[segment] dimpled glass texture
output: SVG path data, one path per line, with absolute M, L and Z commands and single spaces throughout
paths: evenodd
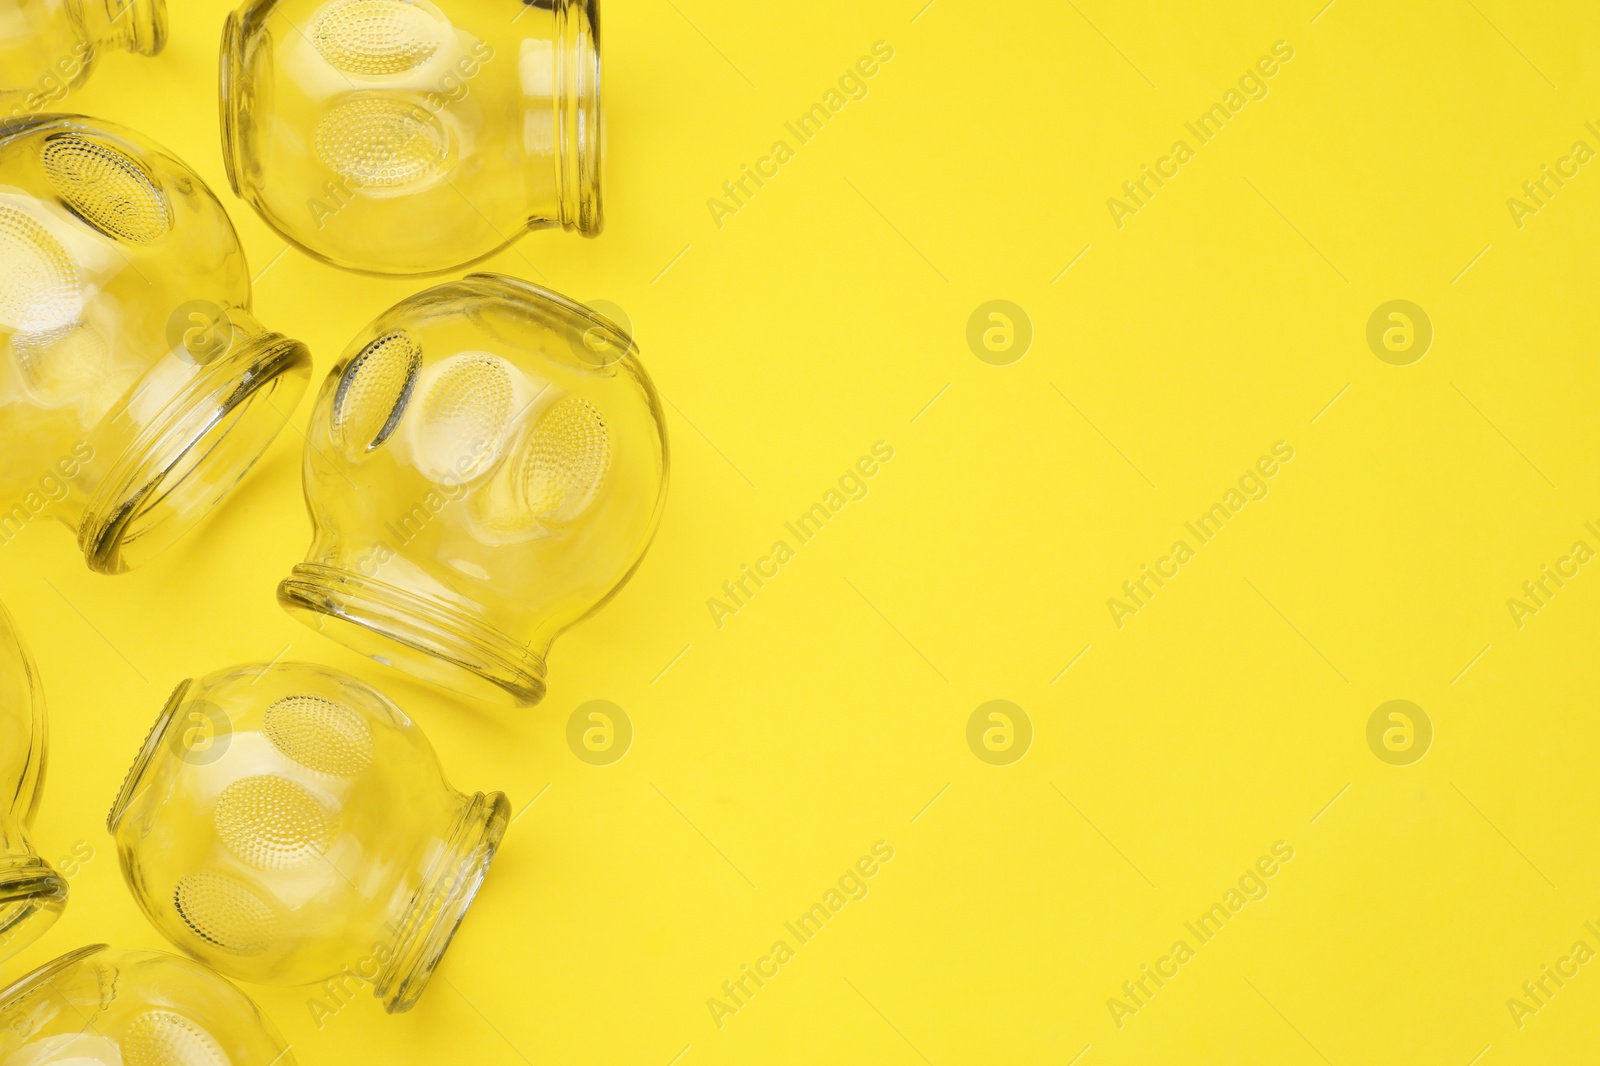
M 532 706 L 545 692 L 545 657 L 553 637 L 607 600 L 632 574 L 653 536 L 664 500 L 668 455 L 659 401 L 630 337 L 598 313 L 524 281 L 494 274 L 478 274 L 413 295 L 380 317 L 353 341 L 324 384 L 306 434 L 304 482 L 315 535 L 308 557 L 279 588 L 280 603 L 304 621 L 372 658 L 449 689 L 503 705 Z
M 116 950 L 100 944 L 65 954 L 0 991 L 0 1066 L 295 1066 L 287 1046 L 253 1002 L 235 986 L 194 962 L 161 952 Z
M 284 425 L 309 380 L 310 358 L 304 345 L 264 329 L 250 314 L 250 274 L 234 231 L 219 202 L 191 170 L 160 148 L 122 127 L 74 116 L 44 116 L 0 126 L 0 528 L 0 541 L 11 540 L 30 519 L 50 512 L 74 530 L 90 567 L 105 574 L 122 572 L 164 549 L 230 492 Z
M 31 839 L 31 826 L 43 783 L 47 741 L 45 706 L 37 681 L 36 668 L 16 632 L 10 615 L 0 606 L 0 788 L 4 788 L 4 808 L 0 836 L 0 962 L 22 949 L 55 921 L 67 898 L 67 883 L 35 852 Z
M 165 0 L 0 0 L 0 113 L 9 118 L 31 115 L 51 108 L 84 81 L 98 56 L 106 51 L 123 50 L 150 57 L 163 50 L 167 33 Z
M 149 920 L 178 947 L 233 978 L 262 983 L 303 984 L 349 973 L 369 982 L 389 1012 L 407 1011 L 417 999 L 479 888 L 506 827 L 509 807 L 503 793 L 464 795 L 446 784 L 434 752 L 416 725 L 383 695 L 351 677 L 309 664 L 238 667 L 179 685 L 150 733 L 107 820 L 127 883 Z
M 558 228 L 593 236 L 601 229 L 601 124 L 597 0 L 249 0 L 228 18 L 222 45 L 221 102 L 225 162 L 233 189 L 287 240 L 339 267 L 384 274 L 434 273 L 468 263 L 502 248 L 528 229 Z

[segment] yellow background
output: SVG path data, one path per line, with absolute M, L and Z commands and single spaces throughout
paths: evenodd
M 1600 524 L 1596 264 L 1600 163 L 1591 163 L 1519 230 L 1505 202 L 1600 124 L 1599 17 L 1592 4 L 1475 0 L 1169 4 L 667 0 L 604 0 L 609 225 L 599 240 L 535 234 L 486 265 L 625 308 L 666 405 L 674 459 L 666 520 L 638 575 L 607 609 L 556 643 L 545 703 L 515 714 L 462 704 L 369 664 L 285 617 L 272 592 L 308 543 L 295 430 L 284 433 L 228 508 L 152 566 L 115 580 L 89 574 L 65 529 L 41 523 L 0 552 L 0 589 L 39 659 L 53 721 L 51 765 L 36 841 L 52 860 L 91 845 L 64 918 L 6 976 L 88 941 L 162 947 L 124 889 L 102 818 L 163 697 L 179 679 L 285 652 L 370 678 L 420 719 L 458 787 L 506 790 L 519 816 L 479 900 L 417 1010 L 391 1019 L 365 995 L 317 1028 L 304 989 L 250 988 L 306 1064 L 348 1063 L 1436 1063 L 1448 1066 L 1593 1062 L 1600 1011 L 1600 964 L 1590 963 L 1519 1030 L 1505 1003 L 1600 920 L 1596 773 L 1600 567 L 1591 563 L 1519 630 L 1506 601 Z M 358 278 L 291 252 L 225 187 L 213 87 L 224 0 L 173 0 L 171 47 L 156 61 L 111 56 L 63 106 L 140 128 L 191 163 L 229 205 L 255 271 L 258 318 L 312 346 L 319 381 L 359 327 L 426 281 Z M 706 603 L 880 439 L 896 457 L 749 605 L 717 629 Z M 1296 458 L 1121 630 L 1105 604 L 1280 439 Z M 1105 204 L 1280 39 L 1296 53 L 1253 101 L 1121 230 Z M 717 1028 L 706 1005 L 880 839 L 896 858 L 745 1007 Z M 1106 1005 L 1280 839 L 1296 857 L 1121 1030 Z M 880 40 L 895 57 L 720 230 L 706 204 Z M 634 722 L 633 750 L 613 766 L 586 766 L 566 746 L 567 717 L 591 699 L 614 700 Z M 1392 298 L 1423 306 L 1437 334 L 1425 359 L 1395 368 L 1367 348 L 1367 317 Z M 1403 697 L 1426 709 L 1436 736 L 1421 762 L 1387 766 L 1364 738 L 1374 708 Z M 1036 334 L 1024 359 L 993 367 L 968 350 L 967 318 L 991 298 L 1024 307 Z M 1024 707 L 1036 735 L 1020 762 L 993 767 L 968 750 L 967 719 L 993 698 Z

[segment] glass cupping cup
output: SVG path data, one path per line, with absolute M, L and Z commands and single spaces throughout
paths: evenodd
M 669 457 L 660 403 L 631 338 L 601 314 L 527 282 L 496 274 L 477 274 L 418 293 L 387 311 L 355 338 L 324 383 L 306 433 L 304 485 L 315 533 L 308 557 L 279 588 L 279 601 L 301 620 L 374 659 L 460 693 L 500 704 L 530 706 L 544 697 L 547 649 L 555 636 L 611 598 L 637 567 L 657 528 L 665 496 Z
M 562 228 L 593 236 L 601 230 L 601 115 L 597 0 L 249 0 L 229 17 L 224 32 L 220 70 L 223 150 L 232 187 L 279 233 L 313 255 L 344 268 L 383 274 L 435 273 L 471 262 L 502 248 L 528 229 Z
M 161 952 L 116 950 L 97 944 L 65 954 L 0 991 L 0 1065 L 19 1066 L 294 1066 L 295 1060 L 279 1034 L 251 1000 L 232 984 L 195 962 Z
M 264 329 L 250 313 L 250 274 L 234 230 L 220 203 L 192 170 L 154 143 L 120 126 L 76 116 L 51 115 L 0 124 L 0 435 L 0 532 L 7 540 L 30 518 L 49 511 L 75 530 L 90 568 L 105 573 L 120 573 L 164 549 L 228 494 L 280 431 L 309 380 L 310 358 L 305 345 Z
M 0 814 L 0 961 L 10 957 L 36 938 L 56 920 L 67 899 L 67 884 L 35 850 L 31 838 L 32 821 L 42 791 L 47 745 L 47 724 L 45 708 L 34 665 L 8 613 L 0 605 L 0 789 L 4 789 L 5 809 Z
M 0 5 L 0 117 L 16 118 L 50 109 L 85 80 L 100 54 L 120 50 L 151 57 L 163 49 L 167 33 L 166 0 L 5 0 Z
M 507 826 L 509 804 L 502 793 L 461 794 L 447 784 L 433 750 L 419 728 L 386 697 L 353 677 L 305 663 L 243 666 L 180 684 L 161 712 L 107 817 L 126 881 L 147 918 L 175 945 L 231 977 L 262 983 L 305 984 L 349 973 L 370 981 L 387 1010 L 398 1013 L 414 1005 L 474 898 Z

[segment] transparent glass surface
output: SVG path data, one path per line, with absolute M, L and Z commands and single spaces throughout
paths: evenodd
M 36 668 L 20 639 L 9 614 L 0 605 L 0 789 L 4 789 L 4 809 L 0 827 L 0 956 L 3 961 L 36 939 L 58 916 L 67 899 L 67 883 L 35 852 L 31 839 L 31 825 L 43 785 L 47 740 L 45 704 L 37 681 Z
M 36 114 L 51 109 L 87 77 L 98 56 L 113 49 L 152 57 L 163 49 L 167 32 L 165 0 L 0 0 L 0 117 L 12 118 Z
M 390 1012 L 408 1010 L 422 990 L 478 890 L 507 824 L 509 806 L 502 793 L 464 795 L 447 785 L 431 746 L 411 720 L 382 694 L 346 675 L 308 664 L 246 665 L 180 685 L 157 720 L 108 818 L 127 883 L 149 920 L 178 947 L 230 976 L 253 982 L 301 984 L 347 975 L 369 982 Z
M 545 693 L 545 657 L 553 637 L 606 601 L 632 574 L 652 539 L 664 501 L 668 456 L 661 406 L 630 337 L 598 313 L 516 278 L 477 274 L 421 292 L 392 308 L 356 337 L 325 382 L 307 431 L 304 482 L 315 535 L 306 561 L 279 587 L 279 602 L 303 621 L 386 665 L 483 700 L 526 707 Z
M 0 991 L 0 1066 L 295 1066 L 287 1045 L 250 999 L 232 984 L 195 962 L 160 952 L 116 950 L 97 944 L 64 955 Z
M 224 154 L 233 188 L 285 238 L 337 266 L 396 275 L 438 272 L 482 258 L 530 229 L 559 227 L 594 236 L 601 229 L 601 136 L 597 0 L 250 0 L 229 17 L 222 42 L 221 101 Z
M 109 574 L 124 571 L 165 548 L 230 492 L 284 425 L 309 380 L 310 354 L 302 344 L 266 330 L 250 315 L 250 274 L 233 228 L 217 199 L 187 166 L 129 129 L 77 116 L 45 115 L 0 125 L 0 438 L 0 543 L 11 539 L 32 519 L 51 513 L 75 531 L 90 567 Z

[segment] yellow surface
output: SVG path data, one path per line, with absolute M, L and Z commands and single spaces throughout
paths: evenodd
M 524 714 L 465 707 L 365 663 L 280 613 L 272 589 L 306 547 L 296 432 L 286 432 L 228 510 L 153 566 L 118 580 L 91 576 L 64 530 L 40 524 L 0 552 L 0 591 L 30 640 L 45 677 L 55 733 L 38 841 L 53 859 L 84 849 L 67 914 L 7 975 L 89 940 L 159 947 L 124 888 L 101 819 L 166 691 L 181 678 L 285 651 L 376 681 L 422 721 L 459 787 L 505 789 L 520 814 L 481 898 L 418 1009 L 389 1019 L 366 994 L 316 1024 L 307 989 L 253 989 L 304 1063 L 1325 1063 L 1558 1064 L 1594 1061 L 1600 965 L 1566 962 L 1578 940 L 1600 952 L 1595 760 L 1600 567 L 1588 562 L 1519 627 L 1507 601 L 1582 542 L 1600 551 L 1596 263 L 1600 164 L 1589 162 L 1534 214 L 1507 204 L 1581 141 L 1600 151 L 1600 15 L 1591 4 L 1479 0 L 1168 4 L 823 1 L 799 6 L 700 0 L 605 0 L 608 230 L 598 241 L 534 235 L 488 265 L 626 309 L 667 407 L 675 463 L 664 527 L 638 575 L 605 611 L 555 645 L 546 702 Z M 260 320 L 311 344 L 321 378 L 358 327 L 422 283 L 345 275 L 291 251 L 225 190 L 212 85 L 223 0 L 174 0 L 174 44 L 158 61 L 111 58 L 68 106 L 141 128 L 190 161 L 224 197 L 249 250 Z M 1036 336 L 1020 362 L 991 366 L 968 349 L 968 316 L 995 298 L 1025 308 Z M 1391 299 L 1423 307 L 1436 333 L 1424 359 L 1395 367 L 1368 350 L 1367 319 Z M 625 759 L 594 767 L 568 749 L 568 717 L 591 699 L 624 707 L 635 732 Z M 1431 751 L 1410 766 L 1382 762 L 1366 742 L 1373 711 L 1398 698 L 1421 706 L 1433 728 Z M 991 699 L 1023 707 L 1034 734 L 1024 759 L 997 767 L 968 749 L 968 719 Z M 807 545 L 784 530 L 882 440 L 894 455 Z M 1294 454 L 1209 544 L 1185 530 L 1282 440 Z M 894 854 L 808 944 L 785 930 L 881 840 Z M 1185 129 L 1282 40 L 1294 54 L 1206 145 Z M 785 131 L 881 40 L 894 54 L 808 144 Z M 1194 155 L 1119 229 L 1106 202 L 1182 138 Z M 1106 602 L 1183 539 L 1194 555 L 1119 629 Z M 783 539 L 795 555 L 719 628 L 707 601 Z M 719 1028 L 707 1003 L 782 939 L 794 956 Z M 731 216 L 706 202 L 784 138 L 793 156 Z M 1519 1026 L 1507 1002 L 1548 966 L 1578 971 Z M 1242 881 L 1255 895 L 1208 944 L 1186 928 Z M 1148 964 L 1178 970 L 1135 1014 L 1107 1007 Z M 1183 939 L 1194 957 L 1161 963 Z

